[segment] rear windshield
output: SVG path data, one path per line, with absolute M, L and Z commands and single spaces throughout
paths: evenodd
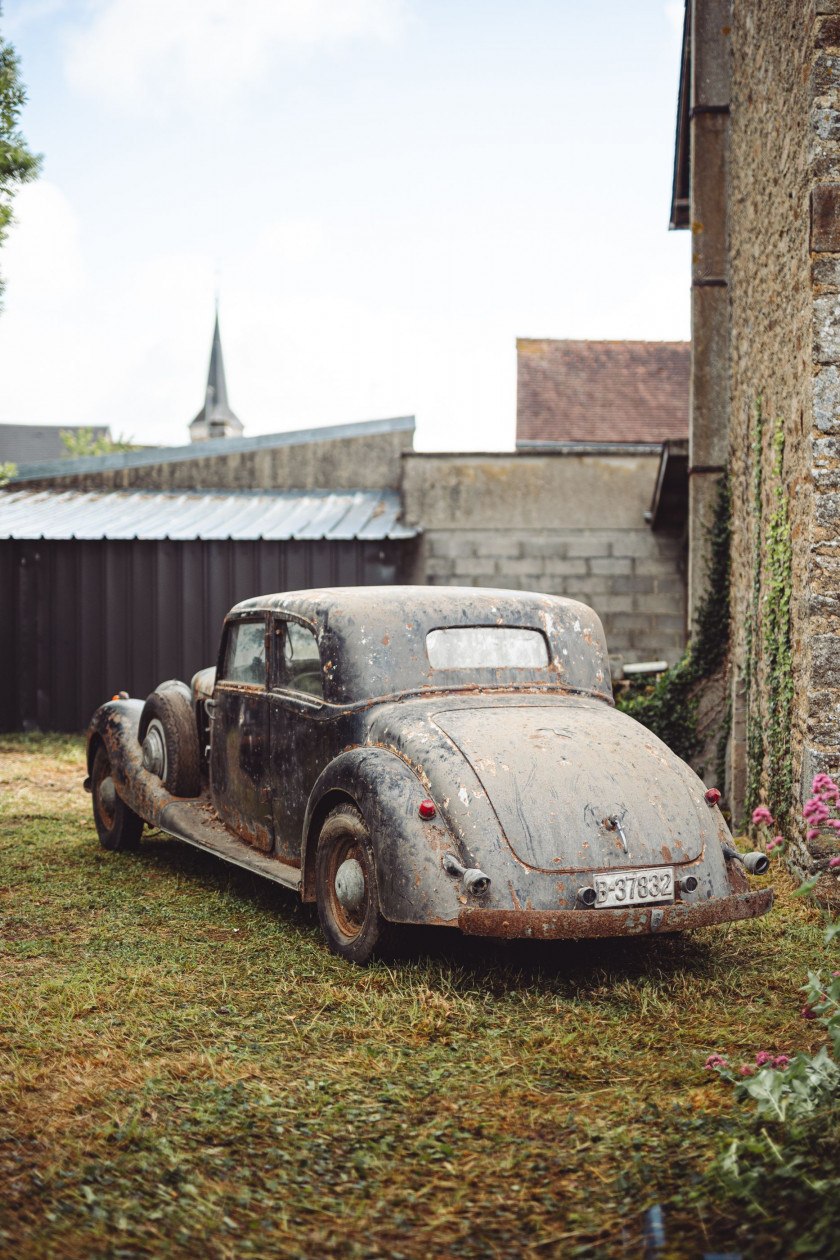
M 491 669 L 545 669 L 549 663 L 548 643 L 539 630 L 498 626 L 444 627 L 430 631 L 426 637 L 426 647 L 430 664 L 434 670 Z

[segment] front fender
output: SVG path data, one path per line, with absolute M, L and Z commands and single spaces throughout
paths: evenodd
M 315 899 L 315 856 L 321 825 L 332 807 L 350 798 L 361 812 L 370 831 L 375 854 L 380 905 L 385 918 L 395 922 L 457 926 L 459 885 L 443 871 L 442 858 L 447 851 L 459 852 L 455 840 L 438 816 L 426 821 L 419 816 L 419 804 L 430 793 L 407 763 L 390 750 L 367 746 L 345 751 L 325 768 L 311 792 L 304 821 L 302 847 L 302 887 L 305 900 Z
M 138 699 L 108 701 L 99 707 L 92 717 L 87 736 L 87 767 L 90 775 L 98 744 L 104 744 L 111 764 L 111 776 L 118 794 L 132 810 L 147 822 L 159 826 L 162 809 L 173 800 L 159 780 L 145 769 L 142 762 L 142 752 L 138 739 L 139 722 L 145 702 Z

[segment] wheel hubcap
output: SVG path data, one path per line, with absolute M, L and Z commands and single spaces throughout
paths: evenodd
M 115 806 L 116 798 L 116 792 L 113 780 L 109 775 L 102 780 L 99 790 L 100 800 L 105 810 L 112 815 Z
M 150 723 L 142 747 L 142 759 L 144 768 L 164 781 L 167 773 L 167 760 L 165 734 L 159 720 L 155 718 Z
M 337 900 L 344 909 L 352 914 L 362 907 L 365 897 L 365 878 L 363 870 L 359 862 L 354 858 L 345 859 L 339 866 L 335 878 L 335 892 Z

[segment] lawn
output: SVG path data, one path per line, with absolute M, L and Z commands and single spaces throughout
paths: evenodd
M 702 1177 L 741 1107 L 702 1063 L 715 1049 L 751 1059 L 757 1050 L 817 1049 L 823 1031 L 799 1016 L 805 970 L 831 964 L 818 910 L 795 897 L 786 874 L 776 869 L 777 906 L 767 919 L 670 938 L 587 943 L 487 944 L 445 933 L 412 934 L 391 961 L 361 971 L 327 953 L 314 914 L 284 890 L 156 834 L 134 854 L 107 853 L 98 846 L 85 792 L 83 742 L 73 737 L 0 737 L 0 1177 L 0 1253 L 19 1258 L 244 1257 L 631 1257 L 643 1254 L 643 1214 L 652 1204 L 666 1204 L 667 1258 L 752 1248 L 737 1219 Z M 771 1203 L 756 1250 L 767 1255 L 773 1224 Z

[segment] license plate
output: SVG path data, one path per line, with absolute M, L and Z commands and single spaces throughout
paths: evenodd
M 650 902 L 674 901 L 674 882 L 673 871 L 667 867 L 644 871 L 628 871 L 607 875 L 595 875 L 594 882 L 597 895 L 595 907 L 605 907 L 642 904 Z

